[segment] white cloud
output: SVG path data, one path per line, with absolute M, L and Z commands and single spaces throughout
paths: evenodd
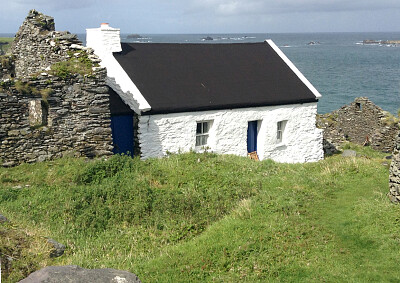
M 355 31 L 361 27 L 363 31 L 374 30 L 399 30 L 400 24 L 400 0 L 258 0 L 112 0 L 8 0 L 7 5 L 3 5 L 0 11 L 0 32 L 15 32 L 27 14 L 30 9 L 35 9 L 55 18 L 56 28 L 62 30 L 67 29 L 73 32 L 83 32 L 86 27 L 96 26 L 103 21 L 108 21 L 114 25 L 130 31 L 139 28 L 138 32 L 145 31 L 149 33 L 202 32 L 240 32 L 319 31 L 337 29 L 337 31 Z

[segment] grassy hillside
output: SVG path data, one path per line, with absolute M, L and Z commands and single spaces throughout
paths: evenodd
M 12 42 L 14 39 L 15 38 L 4 37 L 0 37 L 0 55 L 4 54 L 8 52 Z
M 138 275 L 143 282 L 282 282 L 392 282 L 399 281 L 398 263 L 400 259 L 400 207 L 391 204 L 386 196 L 388 189 L 388 163 L 381 154 L 364 148 L 357 148 L 361 156 L 354 158 L 334 156 L 318 163 L 289 165 L 266 161 L 260 162 L 233 156 L 222 156 L 209 153 L 172 155 L 167 158 L 142 161 L 117 155 L 106 161 L 87 162 L 81 159 L 66 159 L 0 170 L 0 212 L 11 220 L 11 224 L 0 224 L 0 232 L 9 239 L 23 243 L 24 249 L 18 253 L 8 241 L 0 240 L 0 253 L 15 253 L 11 274 L 7 274 L 6 282 L 16 281 L 35 269 L 45 265 L 75 264 L 88 268 L 105 267 L 128 270 Z M 67 246 L 66 254 L 59 258 L 48 259 L 48 248 L 43 237 L 51 237 Z

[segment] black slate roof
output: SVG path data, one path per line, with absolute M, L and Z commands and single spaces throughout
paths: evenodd
M 175 44 L 153 43 L 122 43 L 122 52 L 114 53 L 114 56 L 151 106 L 151 110 L 141 115 L 224 109 L 316 102 L 317 98 L 266 41 L 261 43 L 213 44 Z

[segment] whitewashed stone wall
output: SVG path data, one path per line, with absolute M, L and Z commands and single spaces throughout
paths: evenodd
M 137 113 L 141 111 L 147 111 L 151 109 L 150 105 L 142 95 L 136 86 L 122 67 L 114 57 L 112 52 L 118 52 L 122 51 L 120 40 L 120 29 L 110 27 L 109 24 L 103 23 L 100 28 L 94 28 L 86 29 L 86 46 L 92 48 L 97 56 L 101 59 L 100 65 L 107 68 L 107 85 L 112 88 L 131 109 Z
M 120 29 L 110 27 L 108 23 L 102 23 L 100 28 L 94 28 L 86 29 L 86 46 L 94 49 L 96 54 L 100 54 L 104 53 L 109 54 L 113 52 L 118 52 L 122 51 L 120 41 Z
M 258 154 L 260 159 L 272 159 L 279 162 L 292 163 L 311 162 L 323 159 L 322 136 L 322 130 L 316 128 L 315 121 L 317 110 L 317 103 L 302 104 L 225 110 L 152 115 L 139 117 L 139 136 L 142 158 L 159 157 L 164 156 L 168 152 L 175 153 L 201 149 L 195 147 L 196 131 L 196 123 L 202 121 L 212 121 L 207 145 L 210 151 L 222 154 L 233 154 L 241 156 L 247 156 L 247 135 L 248 121 L 260 120 L 258 134 Z M 282 142 L 277 142 L 277 122 L 287 120 Z

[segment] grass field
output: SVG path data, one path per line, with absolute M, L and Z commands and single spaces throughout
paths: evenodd
M 14 40 L 14 38 L 4 37 L 0 37 L 0 56 L 3 53 L 7 53 L 13 40 Z
M 386 195 L 388 191 L 388 162 L 383 155 L 366 148 L 356 147 L 359 157 L 347 158 L 337 155 L 317 163 L 303 164 L 280 164 L 270 161 L 257 162 L 241 157 L 216 155 L 211 153 L 172 155 L 167 158 L 142 161 L 117 155 L 106 161 L 86 161 L 82 159 L 65 159 L 8 169 L 0 168 L 0 212 L 11 220 L 11 224 L 0 224 L 0 253 L 13 253 L 15 259 L 10 273 L 3 275 L 4 282 L 15 282 L 41 266 L 73 264 L 88 268 L 112 268 L 128 270 L 138 275 L 143 282 L 398 282 L 400 278 L 398 267 L 400 260 L 400 208 L 390 203 Z M 48 259 L 49 250 L 44 237 L 51 237 L 67 246 L 66 254 L 59 258 Z M 20 251 L 12 250 L 16 243 L 24 248 Z

